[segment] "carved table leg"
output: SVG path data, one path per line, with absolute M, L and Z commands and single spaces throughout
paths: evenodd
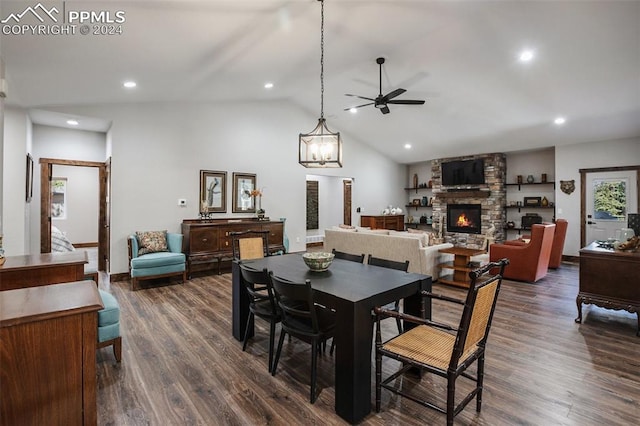
M 578 316 L 575 320 L 576 323 L 581 323 L 582 321 L 582 298 L 579 294 L 576 298 L 577 309 L 578 311 Z M 639 316 L 639 320 L 640 322 L 640 318 Z

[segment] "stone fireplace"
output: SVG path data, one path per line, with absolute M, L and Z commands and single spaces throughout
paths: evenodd
M 432 180 L 434 200 L 432 205 L 433 221 L 433 229 L 437 233 L 441 230 L 444 240 L 458 246 L 481 246 L 484 241 L 484 234 L 493 224 L 496 230 L 494 236 L 496 241 L 504 241 L 505 237 L 504 224 L 506 220 L 506 192 L 505 187 L 506 165 L 506 156 L 501 153 L 493 153 L 474 156 L 465 156 L 436 160 L 432 161 Z M 441 163 L 446 161 L 477 159 L 481 157 L 484 161 L 485 184 L 476 185 L 472 188 L 459 188 L 443 187 L 441 177 Z M 456 226 L 448 215 L 450 205 L 455 208 L 463 205 L 473 205 L 480 206 L 479 229 L 470 233 L 469 228 Z M 457 221 L 458 217 L 453 218 Z
M 449 203 L 447 206 L 447 213 L 446 228 L 448 233 L 456 233 L 479 234 L 481 233 L 481 218 L 482 204 L 457 204 Z

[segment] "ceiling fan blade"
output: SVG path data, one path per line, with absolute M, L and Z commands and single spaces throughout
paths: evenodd
M 352 107 L 345 108 L 344 111 L 348 111 L 352 109 L 353 108 L 358 108 L 366 106 L 373 105 L 374 103 L 372 102 L 370 103 L 368 103 Z
M 349 94 L 344 94 L 347 96 L 355 97 L 366 100 L 373 101 L 375 100 L 372 98 L 364 97 L 359 95 Z
M 384 107 L 380 108 L 380 111 L 384 114 L 388 114 L 390 112 L 389 108 L 385 105 Z
M 396 89 L 384 96 L 384 99 L 389 100 L 398 96 L 406 92 L 406 90 L 401 88 L 397 88 L 399 89 Z
M 392 100 L 387 102 L 387 103 L 392 104 L 396 104 L 415 105 L 421 105 L 425 103 L 425 101 L 423 100 Z

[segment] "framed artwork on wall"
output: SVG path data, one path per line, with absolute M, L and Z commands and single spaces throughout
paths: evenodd
M 33 172 L 34 162 L 32 156 L 29 154 L 27 154 L 26 161 L 26 202 L 29 203 L 31 202 L 33 190 Z
M 200 170 L 200 213 L 226 213 L 226 181 L 227 171 L 220 171 Z
M 243 213 L 254 212 L 256 211 L 255 198 L 251 196 L 251 191 L 256 190 L 256 174 L 241 173 L 233 172 L 233 202 L 232 213 Z

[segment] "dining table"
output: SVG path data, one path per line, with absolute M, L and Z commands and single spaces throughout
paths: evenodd
M 320 272 L 310 271 L 300 253 L 295 253 L 241 261 L 256 269 L 267 269 L 277 276 L 295 282 L 304 283 L 308 278 L 314 291 L 316 303 L 335 310 L 337 325 L 335 335 L 335 412 L 349 423 L 358 423 L 370 413 L 372 404 L 371 395 L 373 329 L 375 318 L 372 314 L 372 308 L 403 299 L 403 312 L 424 318 L 431 319 L 431 299 L 420 297 L 420 290 L 431 291 L 432 279 L 427 275 L 412 273 L 334 258 L 328 270 Z M 238 260 L 232 263 L 232 334 L 238 341 L 243 340 L 249 312 L 249 300 L 241 274 Z M 248 330 L 249 336 L 253 336 L 253 327 Z M 406 323 L 407 328 L 414 325 Z

